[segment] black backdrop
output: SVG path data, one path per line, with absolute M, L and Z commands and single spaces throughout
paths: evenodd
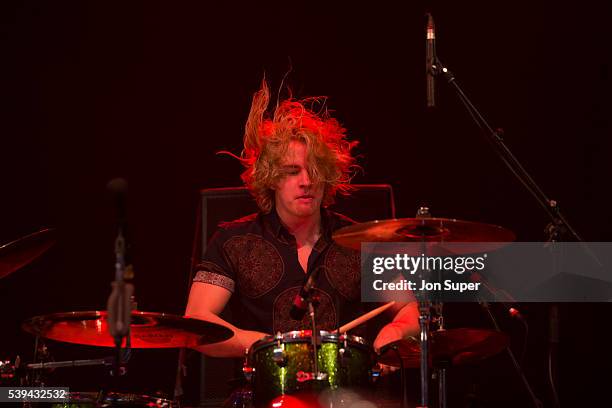
M 294 69 L 287 80 L 296 96 L 329 95 L 329 106 L 359 144 L 365 173 L 354 181 L 362 183 L 389 183 L 395 188 L 398 216 L 412 216 L 419 204 L 427 203 L 435 215 L 500 224 L 515 231 L 521 241 L 540 240 L 547 216 L 496 159 L 449 88 L 440 84 L 437 111 L 428 114 L 424 107 L 424 3 L 317 2 L 252 4 L 205 2 L 62 2 L 4 1 L 0 3 L 0 111 L 2 195 L 0 202 L 0 243 L 47 226 L 58 228 L 59 242 L 46 256 L 0 282 L 0 357 L 30 356 L 31 338 L 19 330 L 19 321 L 34 315 L 65 311 L 100 309 L 105 303 L 113 273 L 113 215 L 104 184 L 117 175 L 130 180 L 129 219 L 134 249 L 139 309 L 179 313 L 183 311 L 199 188 L 239 185 L 240 166 L 234 159 L 214 154 L 219 150 L 239 151 L 248 104 L 264 73 L 275 90 L 290 63 Z M 504 127 L 508 145 L 588 241 L 609 241 L 608 183 L 610 173 L 609 110 L 609 11 L 605 3 L 592 0 L 580 2 L 430 2 L 438 30 L 438 53 L 495 127 Z M 568 404 L 584 396 L 596 400 L 602 389 L 597 369 L 611 354 L 603 347 L 607 342 L 608 305 L 562 305 L 561 398 Z M 523 306 L 532 326 L 525 368 L 543 399 L 548 399 L 545 378 L 546 312 L 540 305 Z M 503 358 L 477 378 L 496 378 L 486 383 L 494 401 L 525 401 L 523 390 Z M 160 369 L 158 377 L 161 389 L 174 374 Z M 520 345 L 521 330 L 509 322 L 508 329 Z M 457 313 L 463 325 L 478 319 L 471 314 Z

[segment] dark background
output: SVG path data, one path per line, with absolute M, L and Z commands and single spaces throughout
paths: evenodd
M 32 339 L 18 328 L 23 318 L 55 312 L 104 309 L 113 276 L 114 222 L 112 204 L 104 185 L 118 175 L 129 180 L 129 219 L 136 272 L 136 289 L 140 310 L 181 314 L 184 308 L 199 188 L 240 185 L 241 165 L 231 157 L 215 155 L 218 150 L 240 151 L 243 128 L 253 92 L 257 90 L 264 73 L 275 91 L 290 65 L 294 67 L 287 81 L 296 97 L 329 95 L 328 106 L 360 143 L 364 172 L 354 182 L 391 184 L 395 190 L 399 217 L 412 217 L 420 204 L 428 204 L 434 215 L 493 223 L 512 229 L 522 241 L 541 241 L 547 216 L 497 159 L 448 86 L 439 81 L 438 109 L 427 113 L 424 98 L 424 12 L 429 5 L 437 22 L 437 52 L 494 127 L 504 127 L 507 144 L 587 241 L 610 241 L 609 186 L 611 167 L 608 122 L 610 107 L 610 13 L 605 3 L 589 0 L 580 2 L 373 2 L 286 2 L 277 4 L 200 2 L 56 2 L 4 1 L 0 3 L 0 167 L 2 195 L 0 202 L 0 239 L 3 243 L 44 227 L 57 227 L 58 243 L 45 256 L 0 282 L 0 358 L 31 357 Z M 600 400 L 606 382 L 602 369 L 610 360 L 608 333 L 610 307 L 606 304 L 561 304 L 560 393 L 563 404 Z M 528 406 L 528 399 L 506 358 L 500 356 L 471 371 L 457 371 L 453 397 L 459 407 L 475 383 L 492 406 Z M 541 399 L 550 401 L 546 380 L 547 308 L 529 303 L 523 307 L 531 328 L 525 368 Z M 138 382 L 137 388 L 171 390 L 173 355 L 134 358 L 156 377 Z M 476 325 L 483 312 L 455 305 L 456 325 Z M 504 326 L 520 349 L 522 329 L 509 320 Z M 71 348 L 78 358 L 88 358 L 87 349 Z

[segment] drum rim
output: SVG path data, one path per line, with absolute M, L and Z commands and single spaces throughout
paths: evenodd
M 173 401 L 166 398 L 135 392 L 121 392 L 109 391 L 106 395 L 105 399 L 112 399 L 116 400 L 121 398 L 134 402 L 139 402 L 138 399 L 142 402 L 148 402 L 155 401 L 168 404 L 169 407 L 173 407 Z M 99 394 L 99 391 L 68 391 L 68 402 L 90 402 L 89 401 L 95 402 Z M 73 397 L 77 397 L 73 401 Z
M 345 333 L 340 335 L 340 339 L 338 339 L 338 334 L 324 330 L 319 330 L 323 342 L 340 342 L 347 338 L 349 344 L 355 344 L 359 346 L 366 347 L 370 346 L 366 339 L 362 337 Z M 282 343 L 294 343 L 304 339 L 310 339 L 312 330 L 295 330 L 287 332 L 281 334 L 281 339 Z M 249 354 L 252 354 L 277 342 L 277 336 L 269 335 L 252 344 L 249 350 Z

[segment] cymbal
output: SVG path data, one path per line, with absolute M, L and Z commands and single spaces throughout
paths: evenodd
M 131 316 L 130 335 L 130 347 L 135 348 L 189 348 L 201 345 L 219 342 L 231 338 L 233 334 L 232 330 L 215 323 L 163 313 L 156 313 L 137 311 L 133 311 Z M 21 326 L 25 331 L 41 337 L 58 341 L 91 346 L 114 347 L 114 341 L 108 330 L 107 315 L 106 311 L 85 311 L 50 314 L 31 318 L 25 321 Z
M 515 234 L 511 231 L 497 225 L 443 218 L 405 218 L 401 219 L 380 220 L 351 225 L 338 230 L 333 234 L 333 238 L 339 245 L 356 250 L 361 250 L 361 243 L 368 242 L 427 243 L 428 251 L 437 249 L 444 254 L 462 254 L 483 252 L 496 249 L 515 239 Z M 444 244 L 451 244 L 449 249 L 444 252 Z M 487 245 L 478 245 L 478 243 L 487 243 Z
M 498 331 L 481 329 L 459 328 L 435 331 L 431 332 L 430 354 L 431 358 L 430 364 L 461 365 L 476 362 L 496 354 L 503 350 L 508 344 L 508 336 Z M 420 366 L 420 342 L 415 338 L 410 338 L 387 344 L 381 348 L 378 362 L 391 366 L 400 367 L 400 355 L 404 368 L 414 368 Z
M 0 279 L 11 274 L 26 265 L 45 252 L 55 243 L 55 230 L 51 229 L 43 229 L 0 246 Z

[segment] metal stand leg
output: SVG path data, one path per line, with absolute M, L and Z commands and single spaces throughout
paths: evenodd
M 420 314 L 419 318 L 420 332 L 420 341 L 421 349 L 420 368 L 421 390 L 421 403 L 419 408 L 427 408 L 429 404 L 428 403 L 429 397 L 428 393 L 429 371 L 429 327 L 430 311 L 429 302 L 425 301 L 419 301 L 419 308 Z
M 447 408 L 447 404 L 446 381 L 446 368 L 438 368 L 438 402 L 439 408 Z
M 315 313 L 313 304 L 311 300 L 309 300 L 308 305 L 309 314 L 311 319 L 312 330 L 311 337 L 312 341 L 313 357 L 313 368 L 315 380 L 316 381 L 320 380 L 320 375 L 318 367 L 318 359 L 317 344 L 317 340 L 318 334 L 316 330 Z

